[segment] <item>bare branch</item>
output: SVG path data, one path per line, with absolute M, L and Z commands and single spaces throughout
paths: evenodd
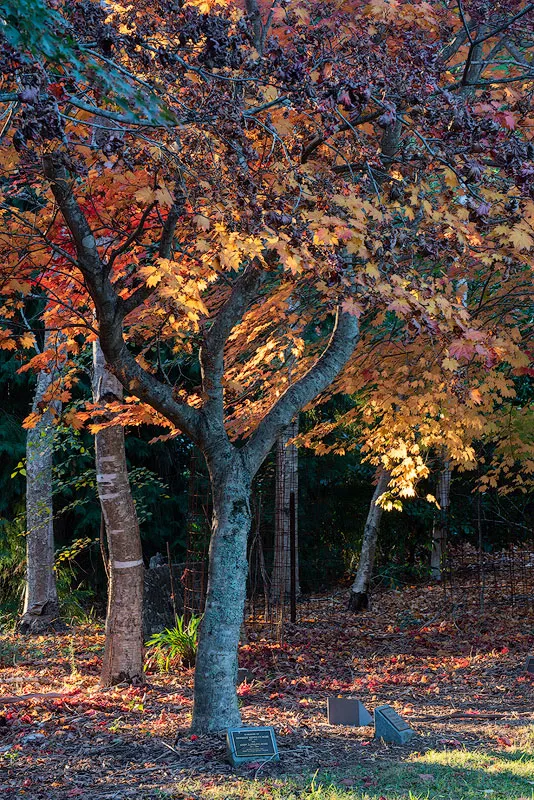
M 501 25 L 481 37 L 478 37 L 473 44 L 478 44 L 483 42 L 490 38 L 491 38 L 502 32 L 507 30 L 518 20 L 524 16 L 534 11 L 534 3 L 529 3 L 526 7 L 509 19 L 504 21 Z
M 261 56 L 262 54 L 262 32 L 263 28 L 260 9 L 257 0 L 246 0 L 245 4 L 247 13 L 251 22 L 253 31 L 253 39 L 256 49 Z
M 473 43 L 473 40 L 470 28 L 466 20 L 463 7 L 462 0 L 458 0 L 458 7 L 460 16 L 465 33 L 470 43 Z
M 145 222 L 155 205 L 155 203 L 151 203 L 144 211 L 137 227 L 127 238 L 124 243 L 114 250 L 112 252 L 109 257 L 107 264 L 107 269 L 109 274 L 114 261 L 117 257 L 127 251 L 132 244 L 139 238 L 143 231 Z
M 174 234 L 178 220 L 183 211 L 185 200 L 185 195 L 179 195 L 176 198 L 165 220 L 158 250 L 159 257 L 168 259 L 172 256 Z M 136 289 L 128 298 L 119 300 L 123 319 L 136 308 L 144 303 L 151 295 L 155 291 L 155 287 L 148 287 L 145 283 Z
M 472 80 L 471 67 L 473 60 L 478 60 L 478 54 L 481 53 L 481 45 L 489 39 L 509 29 L 517 20 L 534 11 L 534 3 L 530 3 L 512 17 L 504 21 L 502 24 L 490 31 L 486 32 L 486 26 L 481 26 L 483 33 L 478 35 L 475 39 L 470 38 L 470 45 L 461 82 L 461 86 L 476 85 Z M 474 81 L 478 80 L 479 75 L 475 75 Z
M 263 56 L 267 35 L 272 23 L 275 8 L 278 4 L 278 0 L 274 0 L 273 4 L 269 12 L 269 14 L 265 23 L 262 22 L 261 12 L 257 0 L 245 0 L 247 13 L 252 24 L 254 45 L 260 56 Z

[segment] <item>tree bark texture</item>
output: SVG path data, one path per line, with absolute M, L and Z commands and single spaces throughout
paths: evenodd
M 250 492 L 251 477 L 244 467 L 239 453 L 228 453 L 226 458 L 217 458 L 215 463 L 208 458 L 213 496 L 212 536 L 210 545 L 208 583 L 204 616 L 201 625 L 195 673 L 195 698 L 192 727 L 193 732 L 212 732 L 239 725 L 241 720 L 236 693 L 237 669 L 237 653 L 244 610 L 248 567 L 247 554 L 247 540 L 251 523 Z
M 374 490 L 365 524 L 360 556 L 356 577 L 350 591 L 348 610 L 355 612 L 368 608 L 370 585 L 373 571 L 377 539 L 383 510 L 381 506 L 377 505 L 377 499 L 384 493 L 391 477 L 387 471 L 381 470 Z
M 120 424 L 100 430 L 95 436 L 97 486 L 106 530 L 109 554 L 109 579 L 105 647 L 100 682 L 102 686 L 111 686 L 122 682 L 143 683 L 143 624 L 142 620 L 144 568 L 140 535 L 136 512 L 130 488 L 125 453 L 124 430 Z M 103 404 L 122 399 L 122 386 L 106 367 L 105 359 L 98 341 L 93 344 L 93 393 L 95 402 Z
M 273 603 L 283 603 L 290 593 L 291 587 L 291 563 L 290 512 L 291 492 L 295 495 L 295 535 L 296 579 L 296 593 L 299 594 L 298 541 L 298 452 L 296 445 L 287 443 L 298 435 L 298 416 L 282 433 L 278 438 L 276 445 L 275 528 L 274 556 L 271 583 L 271 599 Z
M 442 568 L 445 546 L 448 532 L 449 516 L 451 473 L 450 462 L 445 450 L 442 460 L 437 483 L 437 498 L 440 508 L 434 518 L 432 537 L 431 566 L 431 577 L 435 580 L 440 581 L 442 577 Z
M 28 429 L 26 449 L 26 579 L 24 608 L 18 629 L 23 633 L 41 633 L 46 630 L 60 627 L 58 599 L 54 567 L 53 485 L 52 479 L 54 435 L 53 412 L 57 404 L 53 403 L 41 416 L 34 428 Z M 54 378 L 54 373 L 41 371 L 38 375 L 32 411 L 37 411 Z

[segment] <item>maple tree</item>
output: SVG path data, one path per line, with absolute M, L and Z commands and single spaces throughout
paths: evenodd
M 439 581 L 443 548 L 447 535 L 451 471 L 473 471 L 485 465 L 480 444 L 499 442 L 493 462 L 503 463 L 484 470 L 475 486 L 480 491 L 496 487 L 502 494 L 519 489 L 525 493 L 531 487 L 534 468 L 532 439 L 525 428 L 511 425 L 510 418 L 529 418 L 530 404 L 517 397 L 517 378 L 528 371 L 528 342 L 532 333 L 530 306 L 496 295 L 492 297 L 490 319 L 479 314 L 479 330 L 471 332 L 462 345 L 450 336 L 434 342 L 421 336 L 407 348 L 385 339 L 380 344 L 381 352 L 361 344 L 360 369 L 355 376 L 345 375 L 346 390 L 357 388 L 357 401 L 349 411 L 313 428 L 302 440 L 319 453 L 344 453 L 357 447 L 382 475 L 380 491 L 373 496 L 364 535 L 358 570 L 348 605 L 358 611 L 358 603 L 364 602 L 370 577 L 380 513 L 376 505 L 401 511 L 404 499 L 417 497 L 420 482 L 436 473 L 436 494 L 427 494 L 426 499 L 436 506 L 432 538 L 431 573 Z M 467 306 L 480 307 L 480 285 L 488 291 L 489 280 L 479 282 Z M 465 348 L 463 364 L 451 356 L 460 347 Z
M 532 118 L 528 97 L 532 81 L 532 7 L 509 0 L 481 9 L 479 3 L 295 2 L 275 5 L 159 0 L 104 8 L 92 2 L 37 4 L 43 25 L 38 38 L 28 21 L 26 5 L 2 0 L 2 109 L 1 220 L 3 348 L 25 347 L 15 322 L 37 285 L 50 298 L 43 317 L 48 327 L 63 330 L 71 355 L 98 336 L 109 368 L 129 393 L 113 422 L 157 422 L 172 436 L 182 431 L 203 450 L 211 477 L 214 511 L 208 595 L 197 660 L 193 728 L 216 731 L 240 720 L 235 690 L 236 656 L 245 592 L 251 480 L 276 440 L 301 409 L 326 391 L 352 391 L 366 376 L 360 361 L 382 351 L 380 371 L 387 365 L 387 350 L 438 342 L 435 373 L 467 369 L 473 354 L 526 365 L 509 324 L 497 335 L 457 298 L 457 280 L 485 271 L 480 304 L 487 307 L 488 290 L 510 298 L 524 296 L 533 245 Z M 393 454 L 399 483 L 409 485 L 420 466 L 417 454 Z M 74 371 L 51 386 L 48 397 L 68 395 Z M 52 354 L 45 352 L 28 363 L 42 369 Z M 457 408 L 479 401 L 457 395 Z

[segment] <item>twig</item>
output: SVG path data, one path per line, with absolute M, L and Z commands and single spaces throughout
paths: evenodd
M 254 781 L 257 777 L 257 776 L 262 768 L 268 763 L 272 761 L 276 756 L 276 754 L 274 754 L 271 756 L 263 762 L 262 762 L 255 772 L 254 777 Z
M 29 699 L 40 698 L 45 699 L 62 698 L 66 697 L 64 693 L 59 693 L 54 692 L 50 693 L 33 693 L 17 696 L 4 696 L 0 697 L 0 705 L 7 705 L 16 703 L 23 702 Z

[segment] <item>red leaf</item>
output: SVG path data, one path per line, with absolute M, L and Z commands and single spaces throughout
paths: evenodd
M 507 736 L 498 736 L 497 738 L 497 742 L 502 746 L 507 747 L 511 747 L 513 743 L 512 742 Z

